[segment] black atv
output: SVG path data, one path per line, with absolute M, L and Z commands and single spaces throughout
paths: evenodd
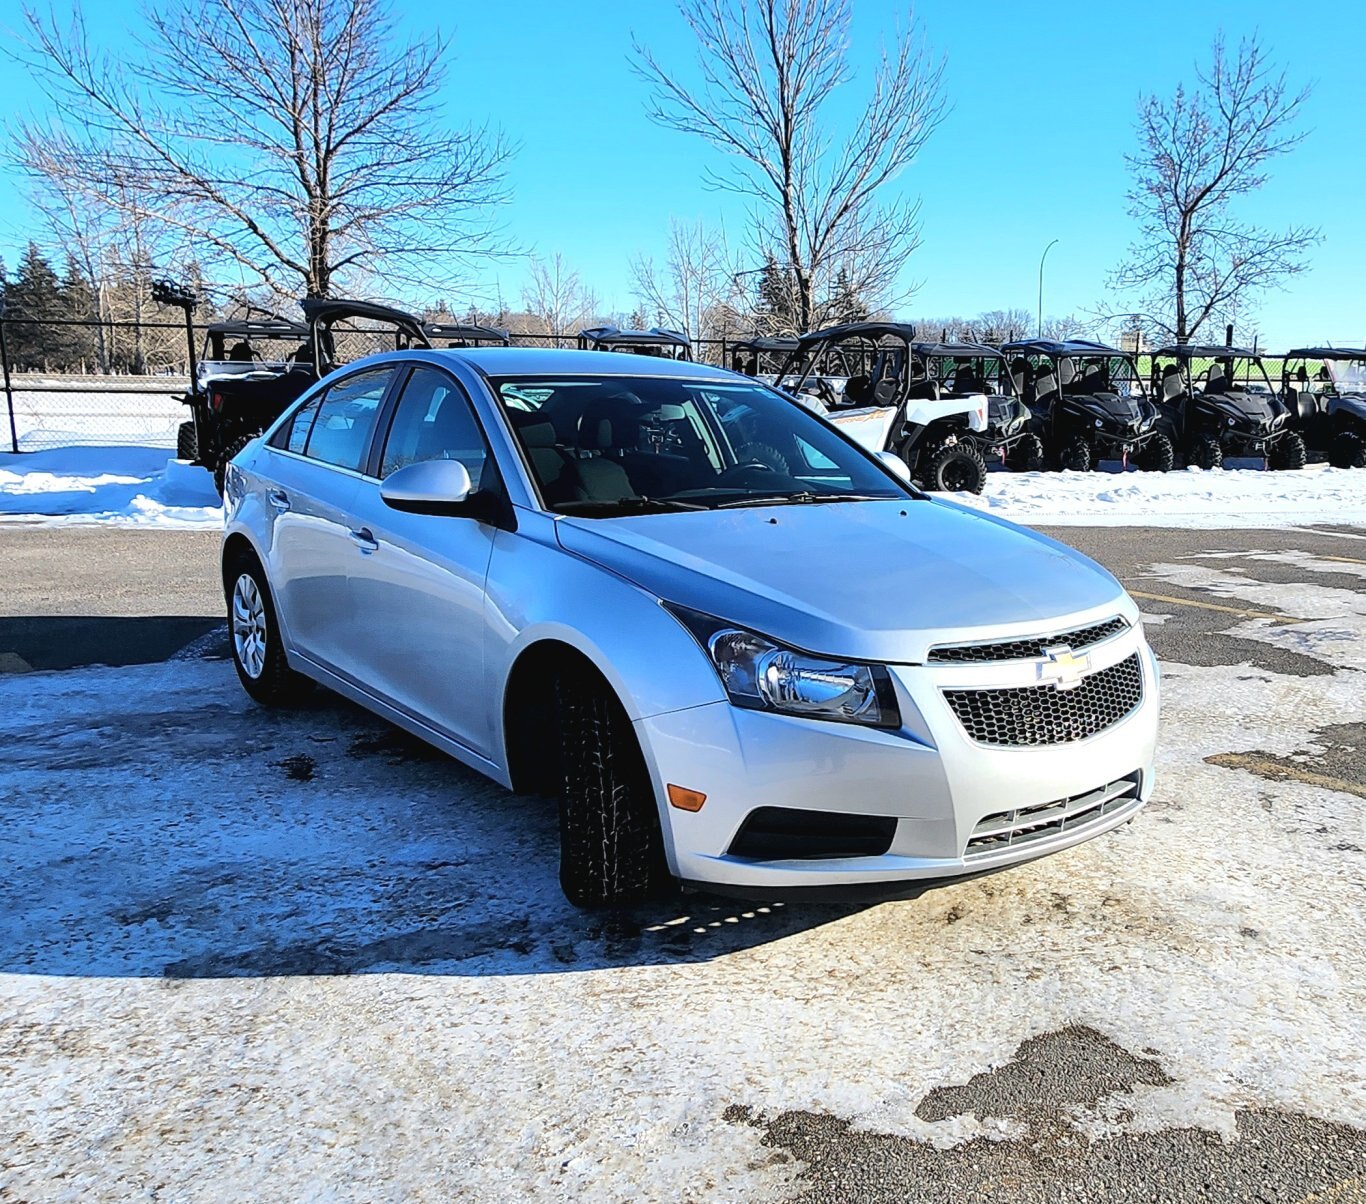
M 933 395 L 938 399 L 986 397 L 987 409 L 985 430 L 970 432 L 986 460 L 998 460 L 1013 471 L 1041 471 L 1046 467 L 1044 444 L 1033 428 L 1033 415 L 1017 391 L 1003 352 L 989 345 L 964 342 L 912 343 L 917 378 L 911 393 Z
M 160 285 L 153 298 L 186 309 L 192 389 L 182 400 L 191 410 L 192 421 L 181 425 L 178 437 L 178 456 L 210 469 L 221 494 L 228 462 L 313 384 L 339 365 L 380 351 L 432 346 L 419 320 L 401 310 L 361 301 L 306 299 L 300 303 L 306 320 L 302 325 L 277 317 L 219 323 L 208 328 L 204 359 L 195 365 L 193 335 L 187 318 L 197 303 L 191 294 Z
M 621 330 L 615 327 L 606 326 L 586 329 L 578 334 L 579 349 L 629 353 L 691 362 L 693 357 L 691 343 L 686 335 L 678 331 L 654 328 L 647 331 Z
M 1177 344 L 1157 350 L 1152 356 L 1152 391 L 1159 410 L 1159 425 L 1185 457 L 1187 463 L 1206 469 L 1221 467 L 1226 456 L 1263 456 L 1269 469 L 1290 470 L 1304 467 L 1307 457 L 1305 441 L 1290 422 L 1290 413 L 1275 395 L 1258 352 L 1228 346 Z
M 802 335 L 778 375 L 777 386 L 823 414 L 868 451 L 893 450 L 907 465 L 914 480 L 928 490 L 981 492 L 985 485 L 986 468 L 981 441 L 988 428 L 988 405 L 985 396 L 940 396 L 938 385 L 927 377 L 924 359 L 915 352 L 916 327 L 897 323 L 862 322 L 837 326 Z
M 1098 468 L 1103 459 L 1118 459 L 1126 469 L 1131 461 L 1137 468 L 1166 472 L 1174 467 L 1174 447 L 1170 437 L 1159 428 L 1160 414 L 1147 398 L 1133 358 L 1118 349 L 1094 341 L 1032 339 L 1007 343 L 1000 349 L 1010 360 L 1010 372 L 1033 417 L 1033 422 L 1051 464 L 1058 469 L 1080 471 Z
M 1366 350 L 1338 348 L 1300 348 L 1287 353 L 1284 359 L 1281 400 L 1291 414 L 1290 421 L 1313 453 L 1324 456 L 1333 467 L 1366 468 Z M 1319 365 L 1311 374 L 1310 365 L 1315 362 Z
M 788 357 L 797 349 L 799 339 L 794 335 L 757 336 L 730 344 L 730 366 L 733 371 L 772 383 Z
M 453 324 L 430 322 L 423 325 L 423 331 L 432 347 L 442 346 L 455 349 L 488 346 L 508 346 L 512 342 L 508 331 L 500 328 L 471 324 Z

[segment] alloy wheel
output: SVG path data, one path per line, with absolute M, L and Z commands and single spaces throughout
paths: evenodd
M 232 596 L 232 635 L 236 656 L 246 674 L 254 680 L 260 678 L 265 669 L 267 633 L 264 603 L 254 577 L 246 572 L 237 577 Z

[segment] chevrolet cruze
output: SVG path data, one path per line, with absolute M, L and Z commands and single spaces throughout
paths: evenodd
M 236 459 L 228 472 L 222 567 L 236 668 L 247 692 L 263 704 L 285 704 L 311 680 L 339 692 L 511 788 L 559 797 L 562 888 L 580 906 L 638 901 L 676 880 L 739 894 L 803 887 L 914 894 L 928 884 L 1008 867 L 1088 840 L 1130 819 L 1150 795 L 1158 706 L 1158 673 L 1134 604 L 1107 571 L 1053 540 L 911 488 L 896 458 L 864 451 L 816 414 L 760 382 L 698 364 L 599 352 L 495 349 L 394 352 L 355 363 L 321 381 Z

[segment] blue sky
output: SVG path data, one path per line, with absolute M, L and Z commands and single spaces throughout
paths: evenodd
M 1239 210 L 1245 218 L 1275 226 L 1303 222 L 1320 226 L 1324 237 L 1307 273 L 1263 301 L 1260 326 L 1266 342 L 1366 341 L 1366 55 L 1366 7 L 1358 3 L 1174 3 L 1162 0 L 1139 6 L 1057 0 L 1049 5 L 925 0 L 917 14 L 931 45 L 947 56 L 946 86 L 953 110 L 916 163 L 892 187 L 922 198 L 923 245 L 912 260 L 908 277 L 921 285 L 907 312 L 940 315 L 1035 305 L 1039 254 L 1053 237 L 1060 240 L 1048 258 L 1044 309 L 1054 314 L 1086 310 L 1106 295 L 1106 277 L 1134 233 L 1123 206 L 1135 108 L 1141 90 L 1169 91 L 1192 71 L 1221 27 L 1231 41 L 1258 28 L 1297 81 L 1316 83 L 1305 124 L 1313 131 L 1304 146 L 1280 163 L 1269 186 Z M 733 197 L 705 189 L 700 176 L 716 154 L 698 140 L 658 128 L 643 115 L 647 90 L 627 64 L 632 32 L 688 72 L 694 55 L 683 24 L 668 0 L 583 5 L 551 0 L 521 0 L 513 5 L 442 5 L 442 28 L 454 36 L 445 105 L 454 120 L 496 121 L 522 146 L 509 176 L 514 198 L 504 214 L 507 229 L 525 248 L 545 255 L 560 250 L 611 310 L 632 308 L 629 261 L 635 251 L 661 256 L 670 216 L 725 225 L 737 239 L 744 227 L 744 207 Z M 853 61 L 869 65 L 834 111 L 855 111 L 883 33 L 905 20 L 905 6 L 888 0 L 857 0 L 852 46 Z M 91 29 L 115 51 L 127 47 L 133 4 L 89 5 Z M 11 265 L 29 230 L 21 203 L 0 206 L 0 252 Z M 2 97 L 9 114 L 41 109 L 42 97 L 31 82 L 8 69 Z M 517 298 L 525 268 L 515 261 L 487 270 L 476 291 Z M 434 9 L 399 1 L 404 27 L 420 34 Z M 0 0 L 0 27 L 18 27 L 19 0 Z

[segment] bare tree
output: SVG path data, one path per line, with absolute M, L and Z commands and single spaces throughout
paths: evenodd
M 644 314 L 654 316 L 647 320 L 681 331 L 693 340 L 714 339 L 728 336 L 737 330 L 741 291 L 737 281 L 737 268 L 727 245 L 724 230 L 713 234 L 700 222 L 686 223 L 671 219 L 666 261 L 661 269 L 648 257 L 636 256 L 631 263 L 637 297 Z
M 823 299 L 832 296 L 834 275 L 843 270 L 851 288 L 873 308 L 890 304 L 896 280 L 918 242 L 918 203 L 903 198 L 881 203 L 889 184 L 909 165 L 943 116 L 942 64 L 929 56 L 911 19 L 891 50 L 881 52 L 867 102 L 852 126 L 837 129 L 827 117 L 830 98 L 854 79 L 849 57 L 851 0 L 679 0 L 680 11 L 696 40 L 700 84 L 695 89 L 639 42 L 634 45 L 637 71 L 654 87 L 651 116 L 666 127 L 700 136 L 734 160 L 730 170 L 708 175 L 711 184 L 750 198 L 755 257 L 773 254 L 794 283 L 796 316 L 805 330 L 820 322 Z
M 581 329 L 592 324 L 599 304 L 596 295 L 582 284 L 577 272 L 569 268 L 558 251 L 549 260 L 535 259 L 531 260 L 529 280 L 523 289 L 523 302 L 532 325 L 540 328 L 529 333 L 561 335 L 574 335 Z
M 1257 38 L 1242 40 L 1231 58 L 1221 37 L 1215 41 L 1210 68 L 1197 70 L 1197 86 L 1189 91 L 1180 84 L 1169 102 L 1149 94 L 1140 101 L 1138 127 L 1140 149 L 1127 159 L 1135 182 L 1129 194 L 1130 210 L 1141 231 L 1126 263 L 1111 278 L 1114 286 L 1138 292 L 1146 325 L 1163 329 L 1178 340 L 1194 339 L 1206 326 L 1234 320 L 1257 294 L 1304 270 L 1306 251 L 1320 240 L 1317 230 L 1295 226 L 1278 233 L 1238 220 L 1231 211 L 1235 201 L 1260 189 L 1268 180 L 1272 161 L 1295 148 L 1306 135 L 1295 129 L 1310 88 L 1292 92 L 1284 74 L 1277 72 Z M 1122 306 L 1107 317 L 1127 312 Z
M 78 14 L 66 28 L 34 9 L 26 10 L 27 48 L 20 59 L 44 84 L 57 116 L 45 124 L 20 126 L 15 157 L 30 174 L 94 205 L 114 207 L 189 243 L 207 269 L 234 268 L 243 282 L 278 293 L 326 296 L 344 278 L 403 269 L 421 279 L 450 279 L 469 258 L 499 249 L 492 213 L 503 198 L 503 172 L 510 150 L 499 134 L 484 126 L 452 131 L 441 121 L 437 102 L 449 42 L 435 33 L 405 45 L 399 41 L 385 0 L 172 0 L 167 8 L 149 10 L 141 54 L 132 66 L 97 53 Z

